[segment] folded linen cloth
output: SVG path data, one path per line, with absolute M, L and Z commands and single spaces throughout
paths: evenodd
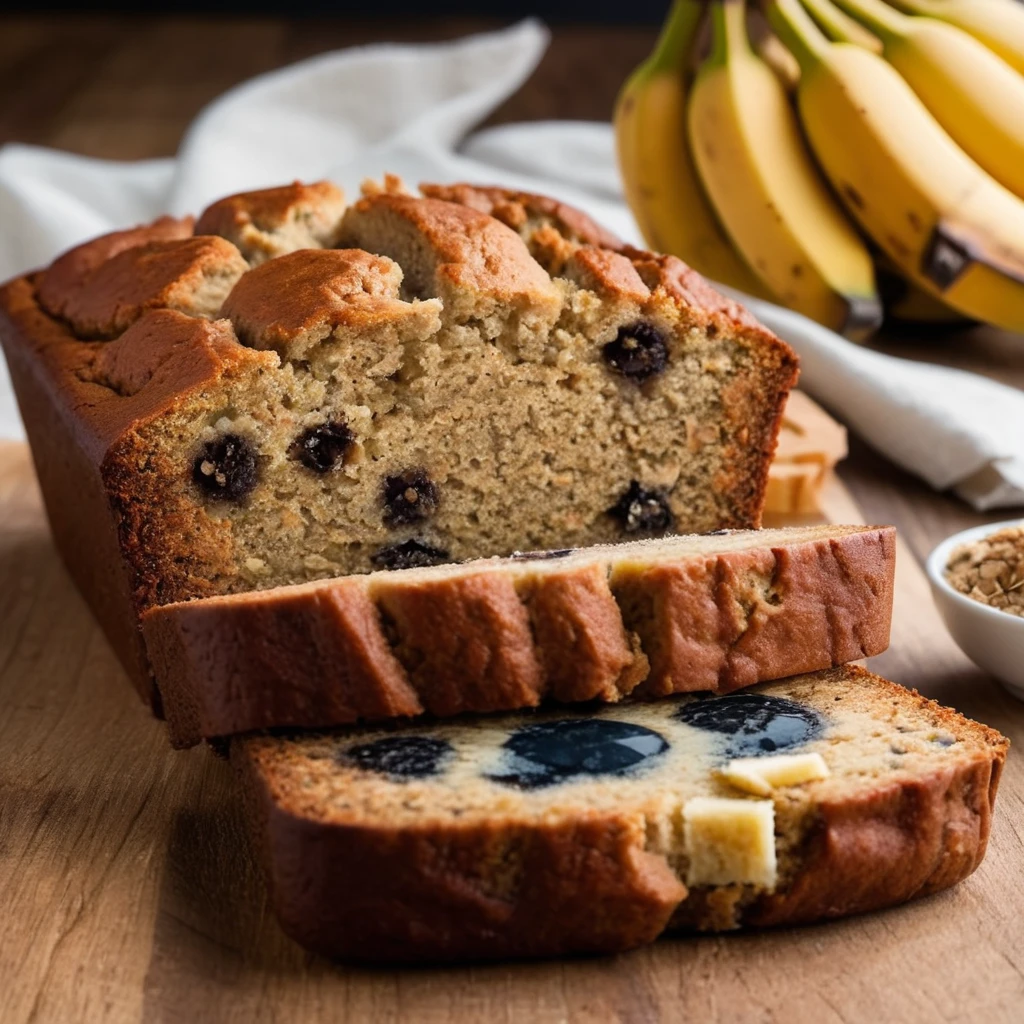
M 0 153 L 0 280 L 49 261 L 60 251 L 96 234 L 151 219 L 163 212 L 198 212 L 210 201 L 232 192 L 299 179 L 331 178 L 355 195 L 362 179 L 393 171 L 411 182 L 468 180 L 548 193 L 579 206 L 627 240 L 641 242 L 621 194 L 610 124 L 544 121 L 469 132 L 531 75 L 549 40 L 544 27 L 530 19 L 508 29 L 441 44 L 414 46 L 373 46 L 330 53 L 266 74 L 232 89 L 198 114 L 175 158 L 128 163 L 95 160 L 29 146 L 7 145 Z M 793 345 L 802 358 L 802 385 L 874 447 L 939 490 L 951 487 L 979 510 L 1024 503 L 1024 392 L 957 370 L 890 357 L 853 344 L 796 313 L 740 295 L 762 321 Z M 5 369 L 0 363 L 0 438 L 22 436 Z

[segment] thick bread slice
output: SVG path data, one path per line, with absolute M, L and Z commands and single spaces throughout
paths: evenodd
M 983 859 L 996 791 L 1008 744 L 997 732 L 857 667 L 845 667 L 714 699 L 679 697 L 648 704 L 628 703 L 588 713 L 562 710 L 455 723 L 427 723 L 389 731 L 345 730 L 291 737 L 257 736 L 233 740 L 230 755 L 244 781 L 278 916 L 285 932 L 315 952 L 350 960 L 429 961 L 616 952 L 650 941 L 669 928 L 709 930 L 809 922 L 886 907 L 948 887 L 970 874 Z M 776 749 L 823 759 L 828 776 L 775 788 L 768 798 L 752 798 L 725 780 L 720 770 L 737 756 L 770 757 Z
M 147 611 L 142 624 L 174 745 L 187 746 L 206 738 L 281 726 L 320 727 L 427 712 L 438 717 L 534 706 L 543 699 L 615 701 L 632 691 L 646 698 L 688 691 L 726 692 L 758 682 L 824 668 L 880 653 L 888 644 L 893 589 L 894 533 L 892 527 L 818 526 L 785 530 L 739 531 L 476 561 L 458 565 L 382 572 L 270 590 L 166 605 Z

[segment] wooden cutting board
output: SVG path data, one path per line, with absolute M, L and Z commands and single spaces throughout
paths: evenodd
M 747 934 L 667 938 L 648 948 L 613 958 L 418 970 L 351 970 L 308 955 L 280 933 L 267 906 L 265 890 L 241 826 L 230 770 L 203 749 L 177 754 L 137 700 L 51 545 L 26 448 L 0 443 L 0 929 L 0 1022 L 215 1021 L 531 1022 L 762 1021 L 811 1022 L 1024 1021 L 1024 758 L 1011 753 L 1001 790 L 988 856 L 976 874 L 955 889 L 902 908 L 820 926 Z M 1024 744 L 1024 709 L 970 664 L 945 634 L 916 561 L 904 548 L 899 554 L 893 646 L 871 667 L 999 728 L 1017 744 Z M 830 519 L 858 521 L 860 512 L 840 483 L 831 483 L 826 502 Z

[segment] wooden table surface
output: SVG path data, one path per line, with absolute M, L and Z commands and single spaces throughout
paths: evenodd
M 0 1022 L 171 1021 L 647 1022 L 656 1020 L 857 1022 L 1014 1021 L 1024 1020 L 1024 758 L 1010 754 L 988 855 L 978 872 L 954 890 L 903 908 L 822 926 L 757 934 L 672 939 L 615 959 L 396 971 L 346 969 L 307 955 L 278 931 L 241 825 L 229 770 L 202 749 L 175 754 L 138 702 L 51 546 L 26 448 L 0 443 L 0 986 Z M 442 38 L 483 26 L 466 20 L 413 25 L 158 18 L 0 20 L 0 139 L 55 145 L 98 156 L 132 158 L 171 154 L 184 126 L 205 101 L 249 75 L 331 47 L 380 38 Z M 832 518 L 896 523 L 901 535 L 893 645 L 871 667 L 1003 730 L 1019 748 L 1024 742 L 1024 709 L 969 663 L 947 636 L 933 608 L 919 563 L 931 546 L 956 529 L 1012 514 L 978 515 L 950 496 L 939 496 L 856 442 L 828 503 Z M 645 28 L 560 28 L 537 76 L 493 118 L 606 117 L 617 83 L 649 48 L 654 32 Z M 1024 339 L 982 330 L 939 338 L 884 341 L 888 350 L 968 367 L 1024 387 Z

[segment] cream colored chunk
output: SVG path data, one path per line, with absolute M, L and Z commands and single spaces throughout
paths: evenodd
M 689 863 L 686 880 L 688 886 L 718 886 L 734 884 L 750 884 L 771 890 L 776 884 L 777 867 L 774 837 L 774 806 L 771 801 L 712 797 L 694 797 L 686 802 L 683 809 L 685 847 Z
M 798 785 L 811 781 L 829 778 L 829 769 L 821 755 L 815 751 L 810 753 L 786 754 L 732 760 L 718 773 L 722 779 L 739 789 L 757 796 L 769 796 L 774 788 Z

